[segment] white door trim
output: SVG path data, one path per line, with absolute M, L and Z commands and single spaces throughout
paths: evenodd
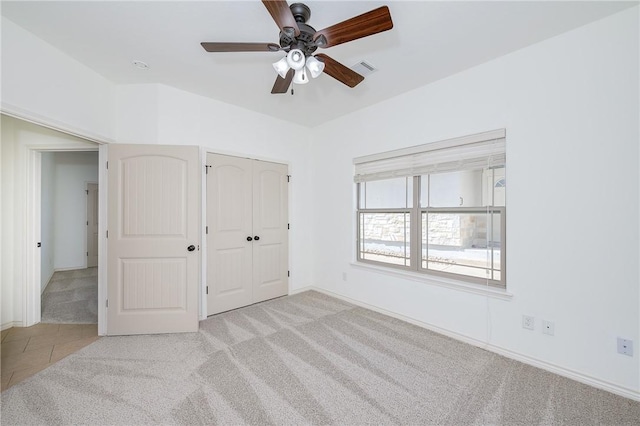
M 107 206 L 108 180 L 107 168 L 108 150 L 108 144 L 103 144 L 99 146 L 98 184 L 99 186 L 99 195 L 98 238 L 98 335 L 106 335 L 107 329 L 107 313 L 106 309 L 107 293 L 107 239 L 106 237 L 108 204 Z
M 115 140 L 102 135 L 92 133 L 86 130 L 42 115 L 2 101 L 0 104 L 0 113 L 15 118 L 69 135 L 87 140 L 98 144 L 102 144 L 115 142 Z
M 203 320 L 207 318 L 207 245 L 207 218 L 206 214 L 207 210 L 206 206 L 207 202 L 206 194 L 207 190 L 206 181 L 207 183 L 207 154 L 209 151 L 205 148 L 201 146 L 200 148 L 201 174 L 201 233 L 200 238 L 202 251 L 201 252 L 201 274 L 200 278 L 201 280 L 199 314 L 199 320 Z
M 26 166 L 27 176 L 26 225 L 26 238 L 24 258 L 25 262 L 25 271 L 23 287 L 23 299 L 22 320 L 23 326 L 31 326 L 41 321 L 41 278 L 41 250 L 36 243 L 41 240 L 41 150 L 28 149 L 27 162 Z
M 46 146 L 28 147 L 18 154 L 18 158 L 26 155 L 24 166 L 28 176 L 26 186 L 28 208 L 25 220 L 25 243 L 23 255 L 25 272 L 24 279 L 19 289 L 23 294 L 22 325 L 13 320 L 13 325 L 27 327 L 40 322 L 41 317 L 40 306 L 41 302 L 40 279 L 41 270 L 40 257 L 41 250 L 33 242 L 37 242 L 41 235 L 41 205 L 40 201 L 41 193 L 40 183 L 41 161 L 41 151 L 87 151 L 86 147 L 80 150 L 74 142 L 61 143 Z M 106 165 L 106 145 L 115 141 L 103 135 L 94 134 L 90 132 L 14 105 L 1 101 L 0 106 L 0 113 L 18 119 L 98 144 L 99 158 L 99 165 Z M 99 167 L 99 178 L 98 185 L 105 189 L 99 193 L 99 213 L 98 296 L 98 334 L 103 336 L 106 332 L 106 285 L 107 281 L 105 265 L 106 261 L 106 214 L 107 210 L 106 197 L 106 171 L 103 167 Z M 38 175 L 38 179 L 33 179 L 34 169 Z

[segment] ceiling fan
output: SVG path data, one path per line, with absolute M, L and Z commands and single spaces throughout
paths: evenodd
M 314 78 L 323 72 L 352 88 L 364 80 L 364 77 L 325 54 L 312 55 L 317 49 L 330 47 L 392 29 L 393 23 L 387 6 L 383 6 L 321 30 L 317 31 L 306 23 L 312 14 L 309 7 L 301 3 L 295 3 L 289 6 L 285 0 L 261 0 L 280 29 L 279 43 L 207 42 L 201 42 L 202 47 L 208 52 L 286 52 L 287 56 L 272 65 L 279 74 L 272 89 L 271 94 L 286 93 L 291 83 L 302 84 L 307 83 L 309 74 Z

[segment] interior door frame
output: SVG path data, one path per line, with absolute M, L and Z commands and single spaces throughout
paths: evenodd
M 89 207 L 88 202 L 88 193 L 89 195 L 88 189 L 89 185 L 93 184 L 97 185 L 98 189 L 98 201 L 100 207 L 99 192 L 100 187 L 99 182 L 95 181 L 85 181 L 85 187 L 87 191 L 87 195 L 85 209 L 86 220 L 88 221 L 88 211 Z M 89 231 L 88 223 L 86 228 L 85 226 L 85 236 L 84 240 L 85 244 L 85 250 L 88 254 L 89 245 L 88 247 Z M 85 267 L 88 268 L 88 257 L 85 261 Z M 98 240 L 98 247 L 100 246 L 100 242 Z M 100 234 L 98 234 L 99 239 Z M 98 220 L 100 219 L 98 216 Z M 99 259 L 98 262 L 99 265 Z M 100 165 L 100 160 L 99 163 Z
M 202 220 L 201 232 L 202 250 L 201 274 L 202 284 L 201 291 L 200 320 L 206 320 L 208 310 L 207 299 L 207 253 L 208 253 L 206 228 L 207 226 L 207 190 L 206 186 L 207 182 L 207 154 L 213 154 L 230 156 L 281 164 L 286 165 L 289 174 L 291 171 L 291 165 L 290 161 L 276 158 L 254 155 L 249 155 L 235 151 L 221 150 L 201 146 L 201 155 L 202 167 L 205 173 L 202 173 L 202 182 L 201 186 L 202 196 L 201 208 Z M 292 192 L 289 185 L 288 190 L 288 201 L 287 212 L 289 220 L 292 216 Z M 291 265 L 292 250 L 289 248 L 287 263 Z M 291 281 L 288 280 L 287 289 L 287 293 L 291 295 Z M 291 232 L 288 232 L 288 247 L 291 248 Z

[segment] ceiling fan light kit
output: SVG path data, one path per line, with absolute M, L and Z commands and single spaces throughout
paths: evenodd
M 301 50 L 297 49 L 293 49 L 288 53 L 286 58 L 288 66 L 296 71 L 301 70 L 305 65 L 305 57 Z
M 291 84 L 305 84 L 309 82 L 308 75 L 315 79 L 323 72 L 352 88 L 364 80 L 363 76 L 324 54 L 312 55 L 319 48 L 326 48 L 393 29 L 393 24 L 388 7 L 384 6 L 378 8 L 318 31 L 306 24 L 311 15 L 309 7 L 301 3 L 295 3 L 290 6 L 285 0 L 261 0 L 280 30 L 279 39 L 280 44 L 270 43 L 249 43 L 203 42 L 202 47 L 208 52 L 271 52 L 282 51 L 287 52 L 287 56 L 272 64 L 278 74 L 271 93 L 275 94 L 286 93 Z
M 295 84 L 307 84 L 309 81 L 307 75 L 306 68 L 301 68 L 303 69 L 297 70 L 295 72 L 294 77 L 292 82 Z
M 277 73 L 284 79 L 291 68 L 295 71 L 294 77 L 292 82 L 295 84 L 304 84 L 308 83 L 307 72 L 311 75 L 312 78 L 316 78 L 324 71 L 324 63 L 311 56 L 306 57 L 306 61 L 303 53 L 298 49 L 294 49 L 289 52 L 287 56 L 272 64 Z
M 309 71 L 311 74 L 312 78 L 316 78 L 323 72 L 325 65 L 325 64 L 314 57 L 313 56 L 309 56 L 306 61 L 306 66 Z
M 283 79 L 286 78 L 287 73 L 290 68 L 287 61 L 287 57 L 286 56 L 281 59 L 273 64 L 273 66 L 276 71 Z

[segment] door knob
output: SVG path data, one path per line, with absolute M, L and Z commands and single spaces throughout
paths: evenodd
M 247 239 L 247 241 L 251 241 L 254 239 L 250 236 L 248 236 Z
M 261 238 L 259 236 L 255 236 L 254 239 L 255 240 L 257 241 Z
M 193 245 L 189 245 L 191 246 L 188 246 L 187 250 L 190 251 L 190 252 L 195 250 L 195 246 Z

